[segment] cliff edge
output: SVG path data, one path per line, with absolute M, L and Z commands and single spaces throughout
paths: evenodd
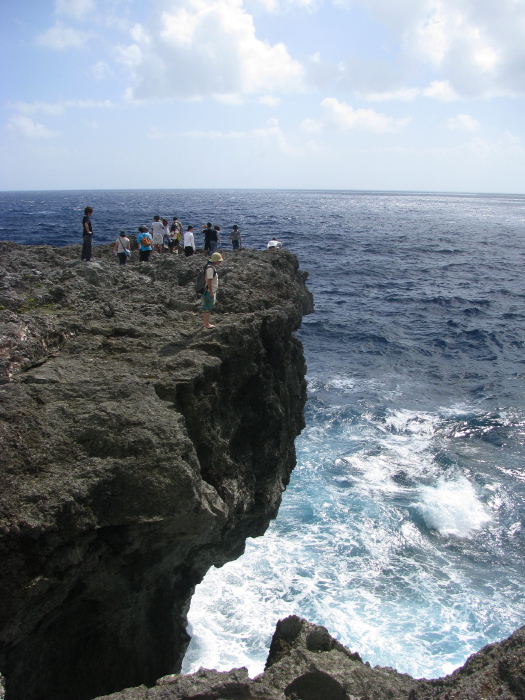
M 119 268 L 108 245 L 94 248 L 95 263 L 80 262 L 80 247 L 24 246 L 0 241 L 0 560 L 0 671 L 6 679 L 6 700 L 83 700 L 131 686 L 152 685 L 159 676 L 178 671 L 187 646 L 186 615 L 194 588 L 209 568 L 240 556 L 247 537 L 261 535 L 275 516 L 295 461 L 294 439 L 302 429 L 306 388 L 303 349 L 294 332 L 314 306 L 295 256 L 286 251 L 229 253 L 219 269 L 220 283 L 214 330 L 203 330 L 193 282 L 204 257 L 154 256 L 151 263 L 138 263 L 134 252 L 131 264 Z

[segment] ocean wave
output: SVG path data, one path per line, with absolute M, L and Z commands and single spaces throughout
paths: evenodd
M 476 530 L 480 530 L 491 521 L 491 516 L 481 501 L 473 485 L 464 476 L 450 481 L 442 476 L 434 486 L 421 486 L 419 490 L 421 502 L 417 506 L 428 528 L 437 530 L 441 535 L 453 535 L 460 538 L 470 538 Z

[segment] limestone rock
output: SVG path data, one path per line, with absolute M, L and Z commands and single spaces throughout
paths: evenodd
M 0 671 L 5 676 L 7 700 L 81 700 L 129 686 L 152 685 L 159 676 L 178 671 L 188 642 L 186 615 L 193 591 L 211 565 L 219 566 L 243 553 L 246 537 L 261 535 L 277 512 L 281 497 L 295 463 L 294 439 L 303 427 L 306 369 L 301 345 L 294 333 L 313 302 L 295 257 L 286 251 L 271 253 L 244 250 L 227 255 L 219 270 L 220 284 L 213 331 L 203 330 L 193 282 L 204 257 L 154 256 L 151 263 L 138 263 L 135 252 L 130 265 L 119 267 L 108 246 L 97 247 L 93 264 L 80 261 L 80 247 L 25 246 L 0 242 L 0 558 Z M 138 689 L 128 697 L 141 697 Z
M 463 667 L 445 678 L 433 681 L 417 680 L 391 669 L 363 663 L 357 653 L 353 653 L 330 636 L 324 627 L 317 626 L 295 616 L 291 616 L 277 623 L 265 672 L 251 680 L 244 668 L 221 673 L 216 671 L 201 669 L 196 673 L 184 676 L 174 675 L 159 679 L 155 687 L 129 689 L 99 700 L 218 700 L 523 700 L 525 696 L 525 627 L 517 631 L 507 640 L 487 647 L 470 657 Z

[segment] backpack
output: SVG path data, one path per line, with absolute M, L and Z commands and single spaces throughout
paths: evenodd
M 142 247 L 147 247 L 151 246 L 152 242 L 152 240 L 148 234 L 144 234 L 141 239 L 140 243 Z
M 208 267 L 213 267 L 213 277 L 217 274 L 215 267 L 207 262 L 203 269 L 199 271 L 195 280 L 195 291 L 197 296 L 201 296 L 207 288 L 206 275 L 206 271 Z

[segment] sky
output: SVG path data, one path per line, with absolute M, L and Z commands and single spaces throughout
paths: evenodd
M 0 190 L 262 188 L 525 193 L 525 0 L 0 0 Z

